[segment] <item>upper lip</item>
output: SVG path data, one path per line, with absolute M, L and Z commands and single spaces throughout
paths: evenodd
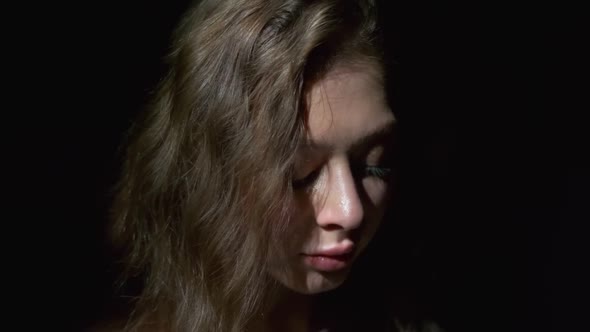
M 350 243 L 346 244 L 345 244 L 333 246 L 328 248 L 316 251 L 314 251 L 311 253 L 305 253 L 305 255 L 312 256 L 340 256 L 352 253 L 354 250 L 354 244 Z

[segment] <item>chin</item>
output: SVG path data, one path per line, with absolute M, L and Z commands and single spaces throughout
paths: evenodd
M 313 271 L 307 271 L 305 276 L 300 279 L 303 281 L 295 285 L 284 285 L 297 293 L 308 295 L 312 295 L 330 291 L 335 289 L 342 285 L 348 276 L 348 270 L 343 271 L 328 273 Z

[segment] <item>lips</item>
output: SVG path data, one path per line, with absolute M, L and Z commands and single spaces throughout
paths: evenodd
M 304 264 L 313 269 L 322 272 L 333 272 L 345 269 L 350 266 L 353 257 L 354 245 L 352 244 L 338 246 L 308 254 L 302 254 Z

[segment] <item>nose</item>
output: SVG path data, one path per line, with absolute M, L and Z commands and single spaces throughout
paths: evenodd
M 320 199 L 316 201 L 316 221 L 319 226 L 326 229 L 336 229 L 353 230 L 361 225 L 364 215 L 363 205 L 357 189 L 355 180 L 348 161 L 338 161 L 331 164 L 329 168 L 329 173 L 320 195 Z

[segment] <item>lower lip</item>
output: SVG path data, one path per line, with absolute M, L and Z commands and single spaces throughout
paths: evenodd
M 310 267 L 318 271 L 325 272 L 333 272 L 345 269 L 349 264 L 351 255 L 326 256 L 318 255 L 304 255 L 303 259 L 305 264 Z

